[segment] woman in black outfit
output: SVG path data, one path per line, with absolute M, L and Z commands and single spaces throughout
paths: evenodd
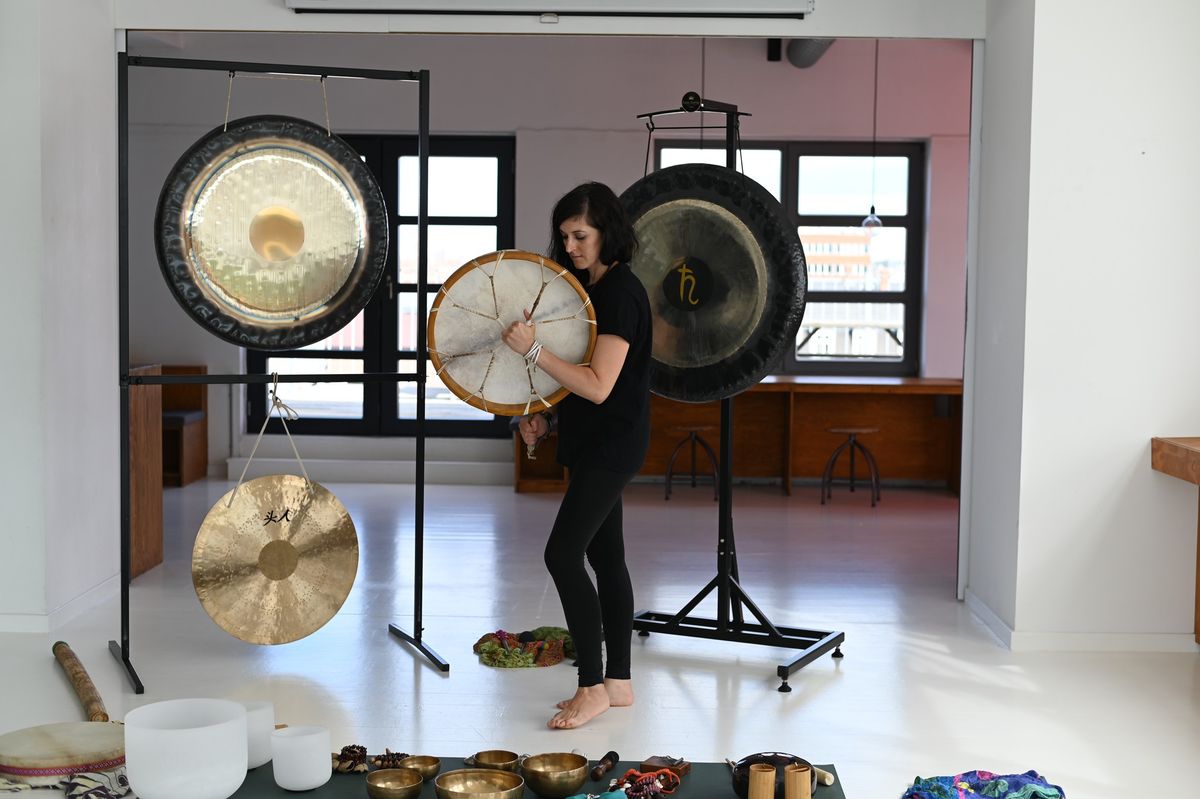
M 558 704 L 559 712 L 548 722 L 551 728 L 566 729 L 580 726 L 611 707 L 633 704 L 630 662 L 634 597 L 624 556 L 621 492 L 643 463 L 649 441 L 649 379 L 652 319 L 646 292 L 629 265 L 637 244 L 631 224 L 615 193 L 601 183 L 585 183 L 562 197 L 553 210 L 550 256 L 572 272 L 586 288 L 597 316 L 597 341 L 590 364 L 576 365 L 562 360 L 546 349 L 536 351 L 536 324 L 516 322 L 502 333 L 507 345 L 521 355 L 536 352 L 536 366 L 571 392 L 554 410 L 521 418 L 518 428 L 527 445 L 542 440 L 557 423 L 559 462 L 569 469 L 570 481 L 545 548 L 545 561 L 557 589 L 578 655 L 578 689 L 575 696 Z M 597 576 L 594 586 L 584 565 L 585 557 Z M 602 641 L 607 653 L 607 667 L 603 664 Z

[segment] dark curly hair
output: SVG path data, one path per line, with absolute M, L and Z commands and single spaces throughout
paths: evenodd
M 606 265 L 630 262 L 638 246 L 635 232 L 623 205 L 611 189 L 602 183 L 588 182 L 575 187 L 557 202 L 552 213 L 551 237 L 548 254 L 551 259 L 562 265 L 571 267 L 571 258 L 567 255 L 559 229 L 565 221 L 577 216 L 583 216 L 589 224 L 601 233 L 600 262 Z

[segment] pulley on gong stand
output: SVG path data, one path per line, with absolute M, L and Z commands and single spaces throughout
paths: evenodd
M 621 198 L 633 222 L 640 248 L 631 265 L 650 296 L 654 320 L 651 389 L 661 396 L 688 402 L 721 401 L 717 575 L 675 614 L 646 611 L 635 613 L 634 628 L 642 635 L 656 632 L 803 650 L 796 658 L 777 667 L 781 692 L 790 691 L 788 676 L 827 652 L 840 659 L 844 633 L 777 626 L 755 605 L 739 581 L 732 517 L 732 397 L 762 379 L 794 337 L 803 315 L 807 273 L 799 237 L 776 200 L 763 187 L 735 171 L 740 112 L 735 105 L 708 100 L 690 91 L 677 109 L 642 114 L 650 137 L 656 129 L 693 129 L 706 126 L 657 126 L 654 117 L 702 110 L 725 114 L 726 167 L 690 163 L 649 173 L 623 193 Z M 717 619 L 689 615 L 715 589 L 717 593 Z M 756 621 L 747 621 L 743 611 L 747 609 Z

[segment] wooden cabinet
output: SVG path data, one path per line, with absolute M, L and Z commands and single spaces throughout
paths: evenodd
M 135 577 L 163 562 L 162 447 L 162 387 L 158 385 L 134 385 L 129 387 L 129 425 L 131 545 L 131 577 Z M 162 369 L 158 364 L 130 368 L 130 376 L 162 375 Z
M 170 486 L 183 486 L 206 476 L 208 467 L 207 384 L 186 384 L 162 385 L 162 459 L 164 484 Z M 165 375 L 202 375 L 208 373 L 205 365 L 164 365 L 161 373 Z
M 513 433 L 514 454 L 514 490 L 519 493 L 555 492 L 565 490 L 567 479 L 567 470 L 556 462 L 557 435 L 553 433 L 536 447 L 533 459 L 529 458 L 527 449 L 517 432 Z
M 1151 445 L 1151 465 L 1153 469 L 1190 483 L 1200 485 L 1200 437 L 1185 437 L 1167 438 L 1152 438 Z M 1194 594 L 1194 637 L 1196 642 L 1200 644 L 1200 514 L 1198 514 L 1196 584 Z

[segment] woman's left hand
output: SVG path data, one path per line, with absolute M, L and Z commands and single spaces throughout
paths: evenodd
M 524 356 L 532 347 L 536 337 L 536 325 L 530 321 L 532 317 L 529 311 L 524 311 L 526 322 L 514 322 L 503 331 L 501 335 L 503 342 L 511 349 L 519 355 Z

